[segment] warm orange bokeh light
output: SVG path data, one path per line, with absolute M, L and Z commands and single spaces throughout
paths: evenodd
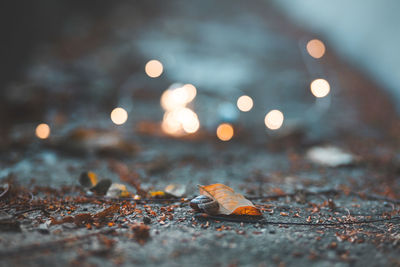
M 237 101 L 237 105 L 238 109 L 244 112 L 247 112 L 251 110 L 253 106 L 253 102 L 252 98 L 246 95 L 242 95 L 244 96 L 239 97 Z
M 232 138 L 234 134 L 234 130 L 232 125 L 227 123 L 223 123 L 219 125 L 216 132 L 218 138 L 223 141 L 228 141 Z
M 37 126 L 35 132 L 36 132 L 36 136 L 41 139 L 45 139 L 49 137 L 50 133 L 50 128 L 47 124 L 43 123 Z
M 128 115 L 127 111 L 122 108 L 118 107 L 119 108 L 115 108 L 111 113 L 111 119 L 116 125 L 120 125 L 124 124 L 127 120 L 128 119 Z
M 324 79 L 316 79 L 310 84 L 310 88 L 312 93 L 315 97 L 320 98 L 324 97 L 328 95 L 330 91 L 330 86 L 328 82 Z
M 272 110 L 265 116 L 265 120 L 264 120 L 266 127 L 272 130 L 276 130 L 279 129 L 282 125 L 284 120 L 284 116 L 282 112 L 278 110 Z
M 145 71 L 148 76 L 152 78 L 154 78 L 158 77 L 162 74 L 163 70 L 163 66 L 161 62 L 157 60 L 150 60 L 145 66 Z
M 325 53 L 325 46 L 323 42 L 317 39 L 313 39 L 308 42 L 306 48 L 309 54 L 314 58 L 318 59 L 322 57 Z

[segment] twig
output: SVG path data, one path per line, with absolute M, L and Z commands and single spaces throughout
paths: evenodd
M 8 183 L 6 183 L 4 188 L 3 192 L 0 193 L 0 198 L 2 198 L 5 194 L 6 196 L 6 194 L 9 190 L 10 187 Z
M 29 209 L 25 210 L 19 211 L 13 214 L 13 216 L 18 216 L 25 213 L 38 210 L 45 211 L 45 207 L 43 206 L 36 206 L 38 207 L 33 207 Z

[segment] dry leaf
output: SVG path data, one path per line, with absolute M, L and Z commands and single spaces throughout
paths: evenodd
M 101 196 L 106 194 L 112 183 L 110 179 L 103 179 L 99 181 L 94 187 L 90 188 L 90 192 L 91 191 L 98 195 L 102 195 Z
M 130 197 L 131 195 L 127 188 L 124 184 L 114 183 L 112 183 L 107 192 L 106 196 L 109 197 L 117 198 L 120 197 Z
M 166 195 L 164 191 L 150 191 L 149 194 L 151 198 L 165 198 L 166 196 Z
M 204 195 L 216 200 L 219 204 L 219 209 L 218 213 L 225 215 L 249 215 L 262 216 L 261 212 L 256 208 L 252 202 L 247 199 L 242 195 L 238 193 L 235 193 L 233 189 L 225 185 L 221 184 L 214 184 L 210 185 L 204 186 L 199 186 L 200 195 Z
M 84 187 L 89 188 L 96 186 L 97 182 L 98 184 L 98 179 L 96 173 L 95 173 L 91 171 L 87 171 L 89 172 L 84 172 L 80 174 L 79 180 L 80 184 Z

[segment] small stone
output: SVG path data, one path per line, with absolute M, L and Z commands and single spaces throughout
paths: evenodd
M 143 218 L 143 222 L 146 224 L 150 224 L 151 222 L 151 218 L 147 216 L 144 216 Z

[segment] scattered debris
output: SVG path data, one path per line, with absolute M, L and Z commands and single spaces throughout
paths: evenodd
M 67 223 L 73 223 L 77 226 L 80 227 L 85 226 L 89 229 L 90 229 L 92 224 L 98 227 L 99 227 L 105 224 L 109 221 L 109 217 L 118 212 L 121 206 L 117 205 L 113 205 L 109 207 L 93 215 L 94 214 L 88 213 L 81 213 L 74 216 L 66 216 L 60 220 L 56 220 L 55 218 L 51 217 L 50 216 L 51 221 L 51 225 L 55 225 Z
M 141 188 L 141 185 L 140 178 L 139 174 L 130 170 L 129 170 L 128 166 L 121 162 L 115 160 L 111 160 L 110 159 L 109 164 L 110 169 L 117 173 L 120 177 L 121 181 L 128 183 L 136 189 L 138 195 L 143 198 L 147 197 L 147 192 Z
M 144 224 L 136 223 L 131 226 L 131 230 L 133 231 L 134 236 L 133 236 L 138 243 L 142 245 L 144 245 L 150 237 L 150 227 Z

